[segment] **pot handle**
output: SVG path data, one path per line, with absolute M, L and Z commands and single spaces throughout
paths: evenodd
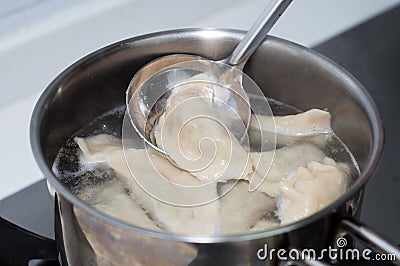
M 28 265 L 29 261 L 33 259 L 40 259 L 53 261 L 54 265 L 58 265 L 58 253 L 55 240 L 39 235 L 14 224 L 0 216 L 0 233 L 1 237 L 0 246 L 0 265 L 8 266 L 15 265 Z
M 372 229 L 366 225 L 359 221 L 353 218 L 347 217 L 341 219 L 338 225 L 339 233 L 346 233 L 357 239 L 361 241 L 374 251 L 376 252 L 388 254 L 394 254 L 396 260 L 390 261 L 386 261 L 388 262 L 384 265 L 392 263 L 396 265 L 400 265 L 400 248 Z M 329 266 L 328 262 L 318 261 L 309 257 L 305 257 L 295 261 L 289 260 L 278 263 L 279 266 L 287 266 L 295 264 L 295 265 L 310 266 Z M 350 265 L 345 262 L 339 262 L 334 265 L 338 266 L 343 265 Z M 301 253 L 302 249 L 292 247 L 291 249 L 297 249 L 298 252 Z
M 391 242 L 383 236 L 372 229 L 366 225 L 359 221 L 349 217 L 341 219 L 339 226 L 342 230 L 361 241 L 373 250 L 380 253 L 394 254 L 396 260 L 392 262 L 400 266 L 400 248 Z

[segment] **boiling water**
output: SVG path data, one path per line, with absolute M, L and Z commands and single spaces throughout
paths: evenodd
M 100 168 L 96 166 L 87 165 L 81 162 L 79 155 L 79 146 L 74 142 L 74 137 L 86 137 L 101 134 L 109 134 L 121 138 L 122 126 L 122 122 L 125 111 L 125 106 L 120 106 L 96 118 L 85 127 L 80 130 L 70 137 L 60 150 L 53 165 L 53 171 L 69 189 L 73 194 L 78 195 L 92 187 L 107 183 L 115 182 L 119 182 L 116 178 L 111 169 L 104 168 Z M 86 202 L 90 204 L 92 202 Z
M 98 199 L 100 188 L 106 185 L 119 185 L 125 192 L 125 193 L 133 198 L 132 192 L 119 181 L 111 169 L 102 167 L 87 165 L 80 161 L 78 145 L 74 142 L 74 137 L 86 137 L 99 134 L 109 134 L 121 138 L 122 127 L 125 110 L 125 106 L 120 106 L 96 118 L 93 121 L 70 137 L 60 150 L 55 160 L 53 167 L 54 172 L 68 189 L 79 198 L 90 205 L 96 204 Z M 344 144 L 337 136 L 333 135 L 326 144 L 323 150 L 326 155 L 338 162 L 344 162 L 350 166 L 351 176 L 349 184 L 351 185 L 359 175 L 359 169 L 352 155 Z M 282 115 L 295 114 L 301 112 L 301 110 L 272 99 L 268 99 L 274 115 Z M 264 220 L 277 221 L 274 210 L 264 214 Z M 251 104 L 256 113 L 258 100 L 250 97 Z M 258 103 L 262 104 L 262 100 Z

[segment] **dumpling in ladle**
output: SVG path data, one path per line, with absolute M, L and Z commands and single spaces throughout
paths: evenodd
M 221 113 L 224 109 L 224 102 L 215 95 L 220 88 L 215 88 L 211 85 L 194 82 L 182 85 L 175 89 L 169 97 L 163 114 L 159 119 L 155 127 L 154 134 L 157 145 L 165 151 L 179 167 L 186 170 L 201 180 L 213 180 L 224 181 L 230 179 L 245 179 L 249 173 L 253 172 L 250 159 L 248 153 L 231 131 L 226 125 L 235 119 L 228 114 L 221 117 Z

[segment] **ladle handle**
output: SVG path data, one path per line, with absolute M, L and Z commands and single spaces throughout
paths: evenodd
M 239 43 L 232 53 L 230 57 L 227 58 L 227 62 L 229 65 L 241 67 L 248 59 L 265 38 L 270 30 L 276 22 L 292 1 L 293 0 L 272 0 L 267 6 L 262 13 L 257 19 L 245 36 L 243 40 Z

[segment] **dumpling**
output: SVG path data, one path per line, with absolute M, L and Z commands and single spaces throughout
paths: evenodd
M 215 201 L 199 206 L 192 207 L 180 206 L 176 206 L 153 197 L 166 197 L 171 196 L 170 201 L 180 201 L 184 203 L 190 203 L 195 200 L 200 201 L 204 199 L 214 199 L 218 198 L 216 183 L 212 184 L 201 186 L 201 181 L 188 173 L 177 168 L 172 165 L 163 157 L 153 150 L 133 149 L 122 150 L 122 146 L 118 149 L 114 139 L 99 135 L 88 138 L 85 142 L 78 140 L 81 144 L 85 143 L 82 157 L 91 159 L 95 158 L 107 163 L 110 168 L 114 170 L 119 180 L 124 184 L 133 192 L 131 196 L 137 201 L 162 228 L 170 232 L 182 234 L 194 234 L 211 235 L 217 232 L 219 225 L 219 202 Z M 150 192 L 154 195 L 148 195 L 149 191 L 145 191 L 143 187 L 156 189 Z M 137 177 L 140 177 L 141 185 L 138 184 L 132 173 Z M 186 189 L 187 186 L 193 186 L 194 190 Z M 134 170 L 131 174 L 130 167 Z M 129 166 L 126 164 L 129 159 Z M 85 151 L 90 151 L 85 155 Z M 183 185 L 175 185 L 180 183 Z
M 176 201 L 187 202 L 191 200 L 200 200 L 195 197 L 214 198 L 218 197 L 216 185 L 208 187 L 202 191 L 202 195 L 198 194 L 199 189 L 193 191 L 180 189 L 181 187 L 164 181 L 161 186 L 158 182 L 163 180 L 160 180 L 154 167 L 148 159 L 147 155 L 144 150 L 126 150 L 128 160 L 136 160 L 136 163 L 130 165 L 135 167 L 134 174 L 141 177 L 141 180 L 147 181 L 147 187 L 155 190 L 149 192 L 154 196 L 150 195 L 140 187 L 134 178 L 132 177 L 127 165 L 122 151 L 116 151 L 112 152 L 109 159 L 110 167 L 116 171 L 118 178 L 130 188 L 132 189 L 136 198 L 153 217 L 163 225 L 164 229 L 170 232 L 182 234 L 202 234 L 206 235 L 215 234 L 219 225 L 218 217 L 219 205 L 218 200 L 204 205 L 191 207 L 183 206 L 176 206 L 152 197 L 155 196 L 172 197 L 171 200 Z M 185 175 L 193 181 L 193 184 L 198 184 L 198 180 L 189 174 L 181 174 Z M 169 167 L 173 172 L 180 171 L 172 166 Z M 175 175 L 166 175 L 173 179 Z
M 278 197 L 278 209 L 277 214 L 282 224 L 286 224 L 298 221 L 315 213 L 327 206 L 345 193 L 348 184 L 349 176 L 349 169 L 347 165 L 341 164 L 336 164 L 333 159 L 326 157 L 322 163 L 313 161 L 308 163 L 306 167 L 300 167 L 292 174 L 287 178 L 279 183 L 280 194 Z
M 249 229 L 256 225 L 267 212 L 272 212 L 275 206 L 275 202 L 273 198 L 269 197 L 264 193 L 257 191 L 249 192 L 248 185 L 249 187 L 248 181 L 239 181 L 230 191 L 225 191 L 231 186 L 223 185 L 221 189 L 222 194 L 227 193 L 220 198 L 220 217 L 221 221 L 220 226 L 220 233 L 224 234 L 239 233 Z
M 294 115 L 280 116 L 273 116 L 253 115 L 251 121 L 249 131 L 250 141 L 253 145 L 258 144 L 260 145 L 267 141 L 271 141 L 274 137 L 274 132 L 276 132 L 276 141 L 277 145 L 282 146 L 289 145 L 297 142 L 300 140 L 308 139 L 313 143 L 319 144 L 325 142 L 333 133 L 331 126 L 331 117 L 329 112 L 317 109 L 312 109 L 308 111 Z
M 122 150 L 122 143 L 120 139 L 111 135 L 105 134 L 100 134 L 98 135 L 92 136 L 84 138 L 79 137 L 75 137 L 74 140 L 78 145 L 81 151 L 82 159 L 88 164 L 101 163 L 106 161 L 108 156 L 109 152 L 116 150 Z
M 231 121 L 227 121 L 219 116 L 223 108 L 218 109 L 214 106 L 216 101 L 219 104 L 216 98 L 214 89 L 209 86 L 204 86 L 194 83 L 180 86 L 177 90 L 172 93 L 167 102 L 165 111 L 156 124 L 154 131 L 154 135 L 157 145 L 163 149 L 173 160 L 179 167 L 188 171 L 200 180 L 204 180 L 208 181 L 215 180 L 224 181 L 230 179 L 245 179 L 247 175 L 253 171 L 251 165 L 248 153 L 233 134 L 229 128 L 225 127 L 227 123 L 234 121 L 234 119 L 226 119 Z
M 77 137 L 74 139 L 81 151 L 81 156 L 85 163 L 110 163 L 111 154 L 115 151 L 117 152 L 119 158 L 125 158 L 122 160 L 118 161 L 118 164 L 126 164 L 125 159 L 131 159 L 131 163 L 138 167 L 145 165 L 148 167 L 146 163 L 150 163 L 153 170 L 151 174 L 157 174 L 168 179 L 177 184 L 185 186 L 198 185 L 202 183 L 202 182 L 195 178 L 187 172 L 173 166 L 165 157 L 153 150 L 149 149 L 148 150 L 142 149 L 125 149 L 125 156 L 123 152 L 121 141 L 119 138 L 110 135 L 102 134 L 97 135 L 84 138 Z M 128 170 L 125 175 L 130 175 Z M 124 169 L 121 165 L 120 169 Z
M 144 228 L 155 230 L 160 230 L 146 214 L 142 208 L 129 196 L 120 182 L 113 182 L 85 189 L 78 197 L 86 202 L 90 201 L 93 207 L 110 216 L 135 225 Z
M 280 226 L 280 223 L 278 222 L 266 220 L 259 220 L 254 226 L 250 228 L 250 231 L 265 231 L 270 230 L 276 228 Z
M 270 197 L 276 197 L 279 193 L 279 182 L 285 178 L 299 167 L 306 166 L 307 162 L 312 161 L 321 162 L 325 156 L 321 150 L 312 144 L 297 144 L 299 145 L 290 146 L 278 149 L 274 151 L 270 151 L 259 153 L 250 153 L 251 160 L 256 169 L 256 173 L 265 178 L 257 190 L 267 193 Z M 270 165 L 271 160 L 272 160 L 272 164 Z

